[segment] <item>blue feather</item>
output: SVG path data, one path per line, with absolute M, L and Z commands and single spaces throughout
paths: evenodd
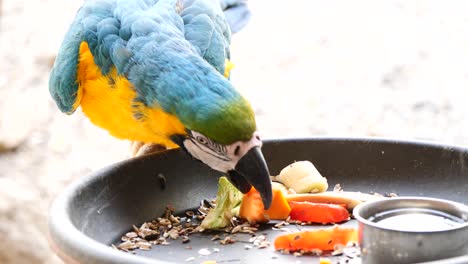
M 250 113 L 250 107 L 224 76 L 224 64 L 229 55 L 229 48 L 231 32 L 221 8 L 222 4 L 217 0 L 87 0 L 79 11 L 63 42 L 51 74 L 49 88 L 52 95 L 61 110 L 68 113 L 73 113 L 78 86 L 76 82 L 79 44 L 86 41 L 95 61 L 104 76 L 115 66 L 120 75 L 124 76 L 132 83 L 137 95 L 136 101 L 151 107 L 162 107 L 165 111 L 175 114 L 187 127 L 200 129 L 210 120 L 217 118 L 226 106 L 241 105 Z

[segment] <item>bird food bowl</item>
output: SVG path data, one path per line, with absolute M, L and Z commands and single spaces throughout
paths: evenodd
M 353 214 L 359 223 L 360 237 L 360 245 L 362 249 L 362 257 L 363 263 L 411 263 L 435 260 L 468 254 L 468 206 L 447 200 L 422 197 L 400 197 L 391 199 L 372 201 L 360 204 L 354 209 Z
M 236 237 L 239 243 L 224 245 L 212 240 L 214 234 L 193 234 L 187 244 L 176 240 L 165 246 L 154 246 L 149 250 L 136 250 L 129 253 L 114 249 L 110 245 L 119 243 L 122 236 L 131 230 L 133 224 L 138 226 L 163 214 L 168 204 L 181 213 L 198 206 L 201 200 L 212 198 L 216 195 L 219 173 L 194 160 L 180 150 L 171 150 L 162 153 L 144 156 L 128 160 L 112 165 L 79 180 L 70 186 L 57 197 L 50 210 L 49 225 L 51 246 L 66 263 L 200 263 L 211 259 L 219 263 L 278 263 L 319 261 L 316 256 L 303 256 L 299 258 L 275 251 L 273 247 L 247 249 L 242 241 L 248 241 L 250 237 Z M 332 187 L 339 183 L 347 191 L 394 193 L 400 196 L 430 197 L 468 204 L 468 149 L 425 142 L 414 142 L 369 138 L 309 138 L 303 139 L 266 140 L 262 149 L 272 175 L 277 175 L 282 168 L 295 161 L 308 160 L 312 162 Z M 440 255 L 440 258 L 456 257 L 447 262 L 439 263 L 468 263 L 468 259 L 463 250 L 452 254 Z M 271 243 L 281 232 L 266 225 L 260 227 L 260 231 Z M 438 235 L 440 242 L 430 245 L 435 249 L 442 246 L 442 241 L 453 238 L 449 233 L 458 236 L 464 234 L 465 229 Z M 413 261 L 426 261 L 422 254 L 416 253 Z M 382 255 L 389 250 L 380 244 L 377 252 Z M 357 227 L 359 222 L 352 220 L 343 225 Z M 304 227 L 289 225 L 290 230 L 295 231 Z M 334 264 L 342 257 L 329 256 Z M 403 200 L 397 205 L 408 204 Z M 392 208 L 381 205 L 381 209 Z M 422 221 L 421 225 L 427 225 L 426 221 Z M 208 251 L 212 254 L 199 254 Z M 454 211 L 442 211 L 450 214 Z M 382 235 L 376 232 L 375 236 Z

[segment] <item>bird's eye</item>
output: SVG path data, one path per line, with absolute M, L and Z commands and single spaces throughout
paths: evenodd
M 199 136 L 198 135 L 197 140 L 198 142 L 204 145 L 208 144 L 208 142 L 206 138 Z

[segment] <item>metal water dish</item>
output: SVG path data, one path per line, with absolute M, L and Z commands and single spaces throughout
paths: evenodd
M 373 201 L 361 204 L 355 208 L 353 213 L 359 224 L 359 232 L 363 263 L 411 263 L 438 260 L 468 254 L 468 206 L 447 200 L 422 197 L 402 197 L 390 199 Z

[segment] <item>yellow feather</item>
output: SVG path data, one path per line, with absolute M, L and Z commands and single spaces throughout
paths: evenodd
M 234 67 L 234 63 L 233 63 L 228 59 L 226 59 L 225 62 L 225 67 L 224 76 L 227 78 L 229 78 L 231 72 Z
M 159 106 L 151 107 L 147 107 L 140 103 L 135 107 L 134 101 L 136 93 L 131 84 L 124 76 L 119 76 L 115 68 L 112 69 L 108 75 L 102 75 L 100 69 L 96 64 L 86 42 L 82 42 L 80 48 L 80 56 L 78 68 L 78 75 L 79 89 L 77 95 L 77 100 L 86 116 L 96 125 L 109 131 L 110 134 L 118 138 L 149 143 L 155 143 L 162 144 L 170 148 L 178 147 L 168 137 L 174 134 L 186 134 L 184 125 L 174 115 L 164 112 Z M 135 109 L 142 113 L 144 117 L 140 119 L 135 119 L 134 114 Z

